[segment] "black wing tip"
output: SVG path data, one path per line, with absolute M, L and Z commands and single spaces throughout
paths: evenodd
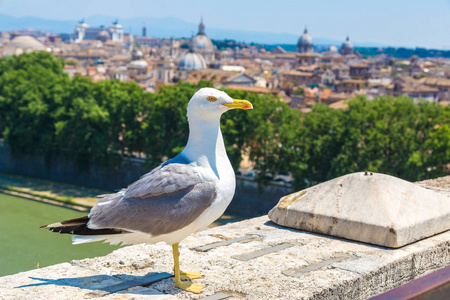
M 56 226 L 50 226 L 53 224 L 45 225 L 41 226 L 40 228 L 48 229 L 53 232 L 56 232 L 62 234 L 89 235 L 102 235 L 117 234 L 128 233 L 125 231 L 120 229 L 110 228 L 92 229 L 88 228 L 87 224 L 89 220 L 89 216 L 83 216 L 83 217 L 62 221 L 54 224 Z

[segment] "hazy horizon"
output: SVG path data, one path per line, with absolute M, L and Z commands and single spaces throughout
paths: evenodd
M 345 0 L 339 2 L 330 0 L 320 2 L 279 0 L 274 6 L 272 1 L 265 0 L 255 1 L 242 1 L 232 0 L 212 4 L 205 0 L 195 0 L 188 2 L 180 0 L 164 1 L 147 1 L 139 0 L 129 1 L 124 6 L 123 1 L 113 0 L 70 0 L 66 1 L 50 0 L 35 1 L 31 0 L 0 0 L 1 14 L 17 17 L 30 16 L 54 20 L 78 20 L 98 15 L 115 17 L 123 20 L 140 17 L 157 18 L 174 17 L 196 25 L 202 17 L 208 29 L 256 31 L 300 36 L 306 26 L 313 37 L 337 40 L 344 40 L 348 34 L 352 41 L 363 42 L 400 47 L 414 47 L 434 48 L 446 50 L 450 49 L 450 0 L 410 1 L 396 1 L 380 0 L 376 2 L 356 2 Z

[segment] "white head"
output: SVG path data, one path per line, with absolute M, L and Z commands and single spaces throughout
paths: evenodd
M 251 109 L 253 108 L 252 104 L 248 101 L 244 100 L 238 100 L 230 98 L 225 92 L 212 88 L 202 88 L 195 93 L 191 99 L 188 105 L 187 109 L 187 113 L 188 119 L 192 118 L 206 120 L 212 120 L 219 119 L 222 114 L 228 110 L 236 108 L 247 109 Z

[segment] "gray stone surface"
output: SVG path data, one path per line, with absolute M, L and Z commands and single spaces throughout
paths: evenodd
M 365 242 L 377 245 L 397 248 L 450 229 L 450 193 L 444 190 L 428 189 L 418 185 L 395 177 L 382 174 L 361 172 L 343 176 L 281 198 L 279 202 L 269 213 L 270 219 L 280 225 L 292 228 Z
M 450 232 L 442 233 L 399 249 L 392 249 L 281 227 L 270 221 L 266 216 L 205 230 L 189 237 L 180 244 L 181 255 L 180 259 L 181 269 L 187 271 L 200 270 L 205 277 L 193 281 L 207 285 L 200 295 L 184 292 L 174 287 L 172 278 L 165 279 L 148 287 L 137 287 L 105 296 L 98 299 L 199 299 L 219 293 L 231 294 L 233 299 L 365 299 L 424 275 L 450 264 Z M 138 279 L 150 273 L 171 272 L 173 265 L 171 247 L 160 243 L 153 245 L 142 244 L 119 249 L 104 257 L 80 260 L 0 278 L 0 299 L 85 299 L 98 298 L 94 292 L 119 283 Z M 204 252 L 194 250 L 198 247 L 246 236 L 257 236 L 257 238 L 216 247 Z M 264 253 L 243 261 L 232 257 L 255 253 L 287 243 L 293 246 L 276 248 L 278 251 Z
M 98 295 L 104 295 L 101 299 L 176 299 L 172 296 L 164 294 L 151 288 L 136 287 L 123 291 L 114 294 L 102 293 L 106 288 L 115 285 L 126 282 L 126 280 L 106 274 L 102 274 L 95 271 L 68 263 L 63 263 L 48 267 L 20 273 L 4 277 L 0 277 L 0 299 L 44 299 L 48 300 L 53 299 L 81 299 L 98 298 Z M 133 277 L 128 276 L 128 281 Z

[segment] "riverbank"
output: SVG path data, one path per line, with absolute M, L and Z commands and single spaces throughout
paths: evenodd
M 65 207 L 81 211 L 88 211 L 98 200 L 97 195 L 107 193 L 108 191 L 87 188 L 61 183 L 15 175 L 3 173 L 0 173 L 0 192 L 11 195 L 23 197 L 28 199 Z

